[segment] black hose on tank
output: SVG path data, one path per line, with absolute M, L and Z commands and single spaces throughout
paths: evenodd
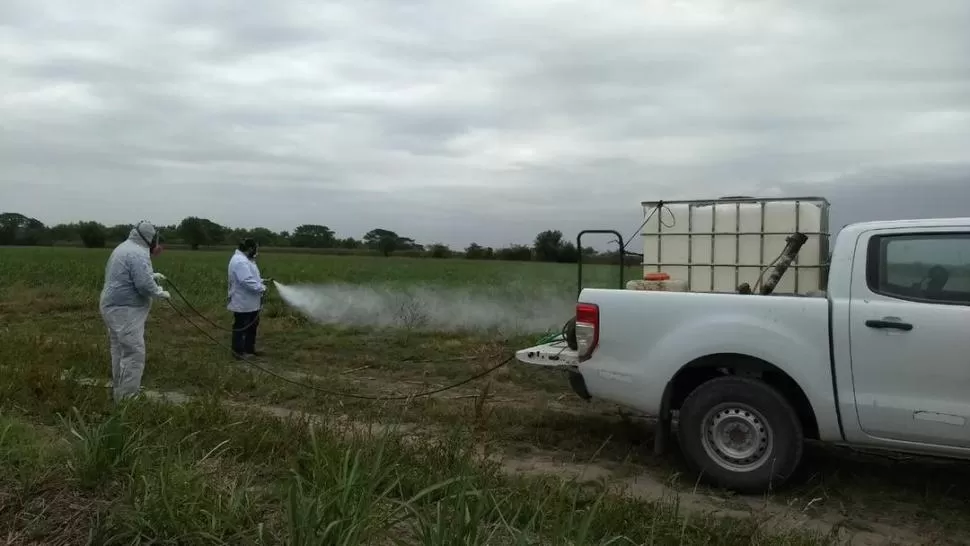
M 571 318 L 564 324 L 562 332 L 568 347 L 571 350 L 578 350 L 578 343 L 576 335 L 576 317 Z

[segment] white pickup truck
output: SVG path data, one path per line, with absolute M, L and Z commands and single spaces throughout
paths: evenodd
M 800 463 L 805 438 L 852 446 L 969 459 L 970 455 L 970 218 L 872 222 L 848 225 L 838 234 L 830 260 L 826 292 L 810 295 L 758 295 L 594 289 L 582 289 L 576 308 L 575 351 L 558 341 L 517 351 L 519 362 L 567 369 L 573 390 L 584 399 L 597 398 L 658 417 L 657 450 L 661 452 L 675 416 L 681 450 L 693 469 L 711 484 L 743 492 L 760 492 L 784 483 Z

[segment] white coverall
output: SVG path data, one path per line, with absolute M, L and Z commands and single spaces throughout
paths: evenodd
M 155 238 L 156 230 L 150 223 L 142 222 L 130 231 L 128 239 L 117 246 L 109 257 L 105 271 L 105 281 L 100 300 L 100 311 L 108 331 L 112 364 L 113 397 L 116 402 L 139 393 L 146 357 L 146 350 L 144 338 L 145 324 L 154 298 L 167 298 L 171 296 L 157 284 L 156 279 L 162 276 L 153 272 L 150 256 L 150 242 Z

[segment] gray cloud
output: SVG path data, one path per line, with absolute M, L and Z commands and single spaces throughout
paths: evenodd
M 358 236 L 378 224 L 429 242 L 504 244 L 527 241 L 540 229 L 559 228 L 569 235 L 584 227 L 636 227 L 641 200 L 707 197 L 729 194 L 822 194 L 833 202 L 833 225 L 876 217 L 929 216 L 970 201 L 970 66 L 969 3 L 957 0 L 918 3 L 832 0 L 804 3 L 763 0 L 624 0 L 604 6 L 579 0 L 470 2 L 453 0 L 329 2 L 317 5 L 286 1 L 253 0 L 241 11 L 236 2 L 149 1 L 132 3 L 6 0 L 0 7 L 0 208 L 21 211 L 49 222 L 94 218 L 111 223 L 147 217 L 166 224 L 192 213 L 225 223 L 286 229 L 305 222 L 324 222 L 342 234 Z

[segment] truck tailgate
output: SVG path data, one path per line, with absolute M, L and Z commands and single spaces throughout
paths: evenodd
M 569 349 L 565 341 L 561 340 L 538 345 L 517 351 L 515 356 L 518 361 L 523 363 L 548 367 L 575 367 L 579 363 L 577 351 Z

